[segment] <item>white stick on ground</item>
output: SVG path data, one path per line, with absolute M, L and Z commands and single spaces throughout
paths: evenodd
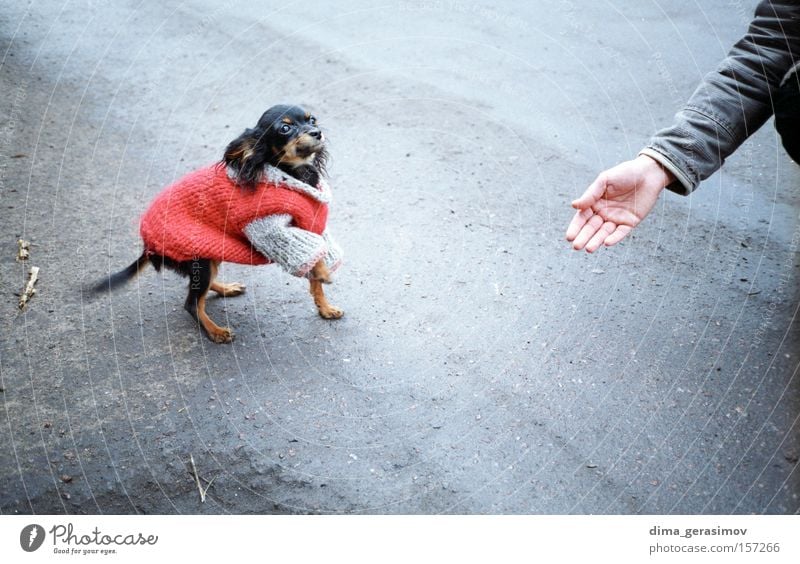
M 18 253 L 16 259 L 18 261 L 24 261 L 28 259 L 30 255 L 30 247 L 31 243 L 28 241 L 19 238 L 18 243 Z
M 190 461 L 192 468 L 193 475 L 200 495 L 201 503 L 205 502 L 206 495 L 208 490 L 212 484 L 215 478 L 212 478 L 204 489 L 201 484 L 199 475 L 198 475 L 194 459 L 192 454 L 190 452 Z
M 36 292 L 35 285 L 38 279 L 39 267 L 32 266 L 29 271 L 29 279 L 24 290 L 19 299 L 19 309 L 23 309 Z

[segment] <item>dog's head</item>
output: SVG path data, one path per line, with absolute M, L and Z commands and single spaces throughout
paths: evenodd
M 281 169 L 302 181 L 315 186 L 321 175 L 325 175 L 325 165 L 327 156 L 325 137 L 318 125 L 315 117 L 301 107 L 288 105 L 276 105 L 267 110 L 261 117 L 254 128 L 249 128 L 229 144 L 225 151 L 223 161 L 233 172 L 236 180 L 240 185 L 253 187 L 259 180 L 264 166 L 270 164 Z

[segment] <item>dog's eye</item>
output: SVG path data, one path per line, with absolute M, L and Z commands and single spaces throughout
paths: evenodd
M 316 124 L 317 120 L 314 116 L 310 116 L 308 120 L 309 124 L 314 125 Z
M 283 124 L 279 129 L 280 133 L 285 134 L 289 133 L 290 129 L 291 131 L 291 126 L 287 124 Z

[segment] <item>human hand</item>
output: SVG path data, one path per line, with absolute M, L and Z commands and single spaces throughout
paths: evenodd
M 648 215 L 665 186 L 674 181 L 674 176 L 655 160 L 645 155 L 640 155 L 635 159 L 621 163 L 614 167 L 601 173 L 580 198 L 573 201 L 572 206 L 578 210 L 572 220 L 566 232 L 566 239 L 572 243 L 575 250 L 585 249 L 590 253 L 595 251 L 602 245 L 611 246 L 619 242 Z

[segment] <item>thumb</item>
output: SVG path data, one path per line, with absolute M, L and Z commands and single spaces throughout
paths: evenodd
M 597 178 L 586 190 L 582 196 L 572 202 L 572 207 L 580 210 L 589 208 L 601 199 L 606 190 L 606 179 L 605 174 L 600 174 Z

